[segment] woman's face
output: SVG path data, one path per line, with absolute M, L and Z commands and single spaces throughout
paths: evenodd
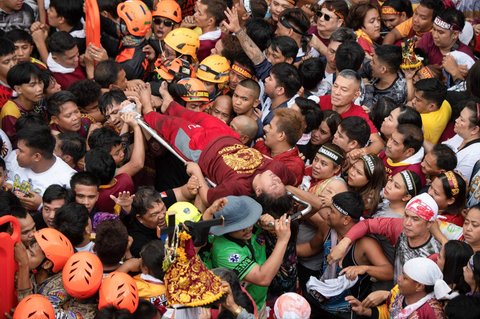
M 473 248 L 479 246 L 480 246 L 480 210 L 475 208 L 471 208 L 465 217 L 463 228 L 463 233 L 465 241 Z
M 366 174 L 363 160 L 357 160 L 350 168 L 348 171 L 348 181 L 347 181 L 349 186 L 355 188 L 359 188 L 363 187 L 368 184 L 368 178 Z
M 439 210 L 443 210 L 447 208 L 449 205 L 453 204 L 454 200 L 453 198 L 448 198 L 444 190 L 441 179 L 439 178 L 435 178 L 432 183 L 429 189 L 428 190 L 428 194 L 434 199 L 437 204 L 439 208 Z
M 326 121 L 322 121 L 318 129 L 313 130 L 311 134 L 311 144 L 316 145 L 322 145 L 332 140 L 333 137 L 329 128 Z
M 460 136 L 465 139 L 471 138 L 470 134 L 473 129 L 475 129 L 475 126 L 472 126 L 470 122 L 470 118 L 473 117 L 473 112 L 469 109 L 465 107 L 461 112 L 459 117 L 455 120 L 454 131 Z
M 396 108 L 390 112 L 389 116 L 386 117 L 383 122 L 380 130 L 383 135 L 388 138 L 391 137 L 392 133 L 395 131 L 398 126 L 398 118 L 400 114 L 400 108 Z
M 466 283 L 470 286 L 471 292 L 476 292 L 478 289 L 477 285 L 475 281 L 474 275 L 474 271 L 471 266 L 469 261 L 466 266 L 463 267 L 463 272 L 464 278 Z
M 337 171 L 337 167 L 334 162 L 330 159 L 320 154 L 316 154 L 316 155 L 312 164 L 312 177 L 318 180 L 324 180 L 336 175 Z
M 392 177 L 389 178 L 386 185 L 384 189 L 384 198 L 392 202 L 397 202 L 401 201 L 408 200 L 407 190 L 403 178 L 399 172 Z
M 381 21 L 379 13 L 377 9 L 370 9 L 367 13 L 364 18 L 364 21 L 362 29 L 372 40 L 376 40 L 380 37 L 380 33 Z

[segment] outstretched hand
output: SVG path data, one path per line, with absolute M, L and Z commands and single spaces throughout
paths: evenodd
M 240 23 L 238 17 L 238 13 L 236 7 L 231 8 L 233 9 L 227 8 L 224 12 L 226 16 L 226 20 L 222 21 L 221 26 L 225 29 L 232 33 L 238 33 L 241 29 Z

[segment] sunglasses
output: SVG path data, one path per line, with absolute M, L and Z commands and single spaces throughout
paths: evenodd
M 153 23 L 157 25 L 161 25 L 163 23 L 165 27 L 172 27 L 174 26 L 174 22 L 166 19 L 156 18 L 154 18 L 153 21 Z
M 323 17 L 326 22 L 330 21 L 331 18 L 332 20 L 334 16 L 328 15 L 330 14 L 323 13 L 323 12 L 319 10 L 320 11 L 316 11 L 315 13 L 317 17 L 318 18 L 319 18 Z M 340 19 L 344 19 L 343 15 L 336 11 L 332 10 L 330 10 L 334 12 L 335 16 L 336 16 Z

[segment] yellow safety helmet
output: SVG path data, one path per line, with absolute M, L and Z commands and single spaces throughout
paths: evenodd
M 131 35 L 140 37 L 145 36 L 151 27 L 152 21 L 152 16 L 151 12 L 144 2 L 137 0 L 128 0 L 117 5 L 117 13 L 119 17 L 123 20 L 126 26 L 128 31 Z
M 225 57 L 218 55 L 210 55 L 202 61 L 198 67 L 197 72 L 197 78 L 207 82 L 218 83 L 222 84 L 228 82 L 229 79 L 230 65 L 228 61 Z
M 177 225 L 186 222 L 184 221 L 189 221 L 198 222 L 201 218 L 202 215 L 194 205 L 189 202 L 177 202 L 169 207 L 167 213 L 175 212 L 175 222 Z M 168 224 L 168 217 L 167 220 L 167 226 Z
M 209 102 L 209 94 L 205 85 L 202 81 L 196 78 L 186 78 L 177 82 L 177 84 L 182 85 L 186 88 L 187 94 L 180 97 L 186 102 Z
M 177 52 L 181 54 L 191 56 L 195 61 L 197 58 L 197 52 L 200 46 L 200 42 L 198 34 L 194 31 L 190 29 L 186 28 L 178 28 L 169 32 L 166 36 L 164 40 L 165 44 Z
M 180 5 L 174 0 L 162 0 L 157 3 L 155 10 L 151 13 L 153 17 L 158 16 L 162 17 L 167 18 L 179 24 L 182 20 L 182 15 Z

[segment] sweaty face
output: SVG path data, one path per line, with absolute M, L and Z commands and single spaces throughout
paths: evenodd
M 60 127 L 61 131 L 76 132 L 80 130 L 81 126 L 81 114 L 79 110 L 77 105 L 73 102 L 67 102 L 60 107 L 60 113 L 56 116 L 52 116 L 52 121 Z
M 78 184 L 74 186 L 75 200 L 76 203 L 84 205 L 90 213 L 92 211 L 98 199 L 99 194 L 98 189 L 96 185 L 86 185 Z
M 377 9 L 372 9 L 367 12 L 367 13 L 364 18 L 364 23 L 362 29 L 372 40 L 376 40 L 380 37 L 380 33 L 381 21 L 379 13 Z
M 332 88 L 332 93 L 331 98 L 332 106 L 337 107 L 343 107 L 347 106 L 358 96 L 359 92 L 359 84 L 354 79 L 350 79 L 342 76 L 338 76 L 335 81 Z
M 430 30 L 432 28 L 433 22 L 433 9 L 430 9 L 420 4 L 414 12 L 413 19 L 413 23 L 412 27 L 415 32 L 420 33 L 426 32 Z

